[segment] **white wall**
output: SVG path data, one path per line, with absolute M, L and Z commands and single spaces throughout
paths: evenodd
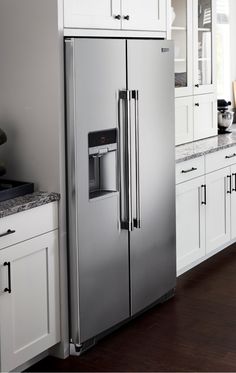
M 60 272 L 62 336 L 61 357 L 69 352 L 68 335 L 67 278 L 66 216 L 65 193 L 65 157 L 64 134 L 64 102 L 63 41 L 62 6 L 62 0 L 0 0 L 0 128 L 4 129 L 8 137 L 8 143 L 0 148 L 0 160 L 4 160 L 7 168 L 7 178 L 35 182 L 36 189 L 61 193 L 59 224 L 60 228 Z
M 0 156 L 7 163 L 8 177 L 22 180 L 35 182 L 39 189 L 60 192 L 59 172 L 60 164 L 59 154 L 60 148 L 59 133 L 61 109 L 60 104 L 60 91 L 59 60 L 57 16 L 57 0 L 0 0 L 0 45 L 1 95 L 0 127 L 4 129 L 8 136 L 8 144 L 0 150 Z

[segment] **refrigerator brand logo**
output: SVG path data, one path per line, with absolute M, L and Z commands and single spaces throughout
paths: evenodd
M 163 48 L 161 49 L 162 53 L 165 53 L 169 52 L 170 49 L 168 48 Z

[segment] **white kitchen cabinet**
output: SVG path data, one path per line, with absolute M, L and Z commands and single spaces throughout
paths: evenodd
M 192 0 L 171 0 L 171 4 L 172 8 L 170 11 L 170 39 L 173 39 L 175 42 L 175 86 L 176 88 L 175 93 L 176 97 L 181 97 L 191 95 L 193 94 L 193 62 L 192 64 L 193 56 L 193 26 L 192 21 L 193 11 Z
M 191 97 L 186 97 L 176 98 L 175 101 L 175 127 L 176 141 L 176 145 L 180 145 L 181 144 L 190 142 L 194 140 L 194 126 L 193 117 L 194 119 L 193 110 L 193 97 L 189 96 Z
M 177 214 L 176 218 L 177 234 L 177 269 L 179 274 L 207 259 L 224 248 L 236 241 L 236 147 L 234 146 L 204 156 L 179 163 L 176 166 L 176 208 Z M 198 191 L 201 183 L 202 187 L 200 198 L 205 203 L 200 211 L 197 201 Z M 197 237 L 199 237 L 199 250 L 201 241 L 205 246 L 205 254 L 201 251 L 197 254 Z M 201 258 L 200 253 L 204 255 Z M 191 227 L 195 225 L 194 229 Z M 203 226 L 200 225 L 204 222 Z
M 0 346 L 1 356 L 0 361 L 1 367 L 1 371 L 9 371 L 14 369 L 54 345 L 60 341 L 59 301 L 58 254 L 58 230 L 51 232 L 6 248 L 0 251 L 0 312 L 1 316 L 0 321 Z
M 217 135 L 217 114 L 216 91 L 216 80 L 215 67 L 216 63 L 215 52 L 216 18 L 216 0 L 171 0 L 171 7 L 169 4 L 167 12 L 169 20 L 168 25 L 168 37 L 174 40 L 175 44 L 175 94 L 176 98 L 182 97 L 187 101 L 186 97 L 191 97 L 193 102 L 192 111 L 194 112 L 193 123 L 186 126 L 186 111 L 182 113 L 183 117 L 182 124 L 181 120 L 179 104 L 181 101 L 176 102 L 177 111 L 176 116 L 176 145 Z M 188 133 L 189 128 L 194 128 L 194 135 L 193 137 Z M 191 98 L 187 104 L 190 105 Z
M 156 31 L 166 31 L 166 0 L 121 0 L 122 4 L 122 29 L 127 30 L 133 30 Z
M 114 29 L 121 29 L 121 5 L 120 0 L 64 0 L 64 27 L 75 28 L 86 28 L 91 29 L 95 28 Z
M 144 0 L 69 0 L 64 0 L 64 28 L 104 29 L 129 30 L 152 31 L 162 31 L 166 32 L 167 26 L 166 17 L 167 7 L 166 0 L 149 0 L 148 2 Z
M 176 89 L 176 97 L 191 95 L 214 93 L 216 89 L 215 80 L 216 82 L 215 69 L 215 46 L 216 24 L 216 0 L 171 0 L 171 8 L 168 9 L 170 24 L 168 32 L 169 37 L 175 41 L 175 67 Z
M 217 102 L 215 94 L 207 94 L 205 95 L 201 95 L 177 98 L 175 100 L 175 122 L 176 144 L 177 145 L 199 140 L 204 138 L 213 136 L 217 135 Z
M 194 96 L 194 141 L 199 140 L 204 138 L 213 136 L 217 135 L 217 102 L 215 94 L 209 94 L 205 95 Z
M 193 0 L 193 60 L 194 82 L 194 93 L 195 95 L 199 94 L 214 93 L 216 89 L 215 80 L 215 66 L 216 62 L 215 53 L 216 19 L 216 0 Z
M 205 256 L 205 207 L 204 202 L 205 194 L 204 177 L 198 177 L 198 178 L 179 184 L 176 189 L 176 217 L 177 251 L 177 269 L 178 271 Z
M 231 189 L 230 180 L 231 172 L 230 167 L 228 167 L 206 175 L 206 185 L 207 189 L 206 198 L 206 252 L 209 253 L 215 250 L 219 247 L 230 241 L 231 236 L 230 233 L 230 221 Z

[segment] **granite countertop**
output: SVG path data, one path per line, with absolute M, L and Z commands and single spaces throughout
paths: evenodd
M 236 125 L 233 125 L 231 129 L 232 133 L 228 134 L 223 134 L 213 137 L 202 140 L 197 141 L 182 145 L 176 147 L 176 163 L 179 163 L 185 161 L 205 155 L 211 153 L 219 151 L 236 145 Z
M 37 207 L 56 201 L 60 201 L 60 196 L 58 193 L 42 192 L 34 192 L 34 193 L 12 199 L 6 201 L 0 202 L 0 218 L 2 218 L 13 214 L 31 209 Z

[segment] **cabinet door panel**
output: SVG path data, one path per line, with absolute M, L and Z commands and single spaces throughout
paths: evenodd
M 122 29 L 127 30 L 133 30 L 166 31 L 166 0 L 149 0 L 148 2 L 145 0 L 122 0 Z M 123 17 L 129 16 L 128 20 Z
M 194 136 L 193 125 L 193 97 L 185 97 L 183 98 L 179 98 L 175 99 L 175 119 L 176 141 L 176 145 L 178 145 L 193 141 Z
M 231 204 L 231 238 L 233 241 L 236 237 L 236 165 L 235 165 L 231 167 L 232 183 L 232 187 Z
M 92 28 L 115 29 L 120 29 L 121 25 L 121 20 L 114 17 L 121 14 L 120 4 L 120 0 L 64 0 L 64 27 L 69 28 L 87 28 L 94 29 Z
M 231 196 L 228 192 L 230 189 L 229 183 L 228 176 L 230 176 L 230 168 L 225 168 L 212 173 L 206 175 L 207 195 L 206 218 L 206 249 L 207 253 L 210 253 L 229 241 L 230 241 L 230 196 Z
M 204 196 L 202 194 L 202 186 L 204 183 L 204 177 L 201 177 L 178 185 L 176 191 L 176 218 L 177 240 L 177 269 L 178 271 L 201 258 L 205 255 L 205 206 L 202 204 Z
M 216 17 L 215 0 L 193 0 L 193 18 L 194 40 L 194 94 L 200 94 L 213 93 L 215 89 L 215 69 L 214 65 L 215 45 L 215 33 Z
M 0 306 L 1 318 L 0 322 L 1 330 L 1 371 L 7 371 L 12 370 L 24 363 L 55 344 L 60 340 L 59 329 L 59 306 L 58 283 L 58 245 L 57 232 L 50 233 L 30 240 L 0 251 L 0 273 L 1 281 Z M 9 286 L 8 279 L 8 269 L 3 263 L 10 262 L 11 283 L 12 293 L 4 292 L 4 289 Z
M 193 81 L 192 54 L 193 50 L 192 45 L 193 36 L 192 13 L 192 0 L 171 0 L 170 19 L 171 25 L 170 29 L 171 33 L 170 38 L 175 41 L 175 86 L 176 88 L 175 93 L 176 97 L 181 97 L 193 94 Z
M 214 94 L 212 95 L 200 95 L 194 97 L 194 140 L 197 140 L 217 135 L 217 107 L 216 98 Z

